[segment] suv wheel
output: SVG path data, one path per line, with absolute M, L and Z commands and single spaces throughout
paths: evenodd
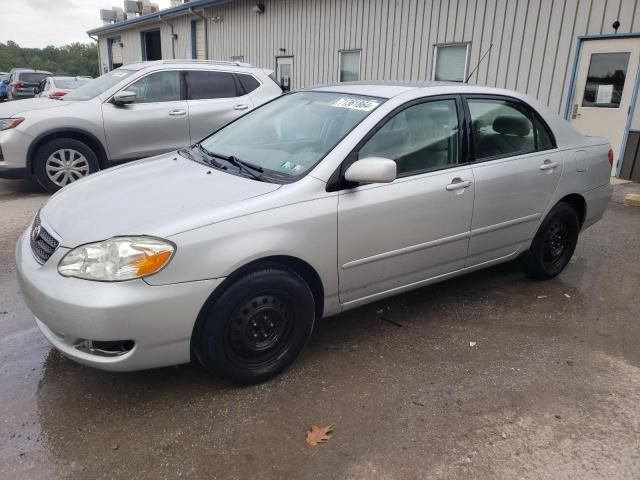
M 99 162 L 94 152 L 83 142 L 70 138 L 61 138 L 49 141 L 39 148 L 34 157 L 34 174 L 39 183 L 48 191 L 54 192 L 73 182 L 99 170 Z
M 554 278 L 564 269 L 569 262 L 576 248 L 580 227 L 580 223 L 575 210 L 572 206 L 564 202 L 560 202 L 552 209 L 542 223 L 524 260 L 524 270 L 531 277 L 542 280 Z
M 305 345 L 311 334 L 315 319 L 315 304 L 311 290 L 304 280 L 294 272 L 278 267 L 273 267 L 247 274 L 225 290 L 206 314 L 203 325 L 195 341 L 201 363 L 215 374 L 239 384 L 250 384 L 264 381 L 280 373 L 292 363 Z

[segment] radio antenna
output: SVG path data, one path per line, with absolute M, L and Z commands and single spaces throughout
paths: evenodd
M 466 84 L 469 80 L 477 70 L 481 64 L 484 59 L 490 51 L 493 45 L 492 42 L 490 45 L 482 57 L 481 57 L 476 66 L 472 71 L 467 77 L 465 81 Z

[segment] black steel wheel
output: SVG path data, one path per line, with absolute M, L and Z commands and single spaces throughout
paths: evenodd
M 541 225 L 534 239 L 524 262 L 524 270 L 532 277 L 538 279 L 550 279 L 560 274 L 569 262 L 576 248 L 580 226 L 576 211 L 572 206 L 561 201 L 549 213 Z
M 277 375 L 292 363 L 304 346 L 312 331 L 315 318 L 315 304 L 311 290 L 301 277 L 287 269 L 269 268 L 251 273 L 241 278 L 228 287 L 208 311 L 197 339 L 198 356 L 205 367 L 216 374 L 239 384 L 258 383 Z

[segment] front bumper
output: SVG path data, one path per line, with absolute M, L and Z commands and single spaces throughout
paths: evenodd
M 30 178 L 30 171 L 27 159 L 29 147 L 34 138 L 16 128 L 0 131 L 0 178 Z
M 25 168 L 8 167 L 0 165 L 0 178 L 7 179 L 28 179 L 30 176 L 30 172 L 28 168 L 24 167 Z
M 46 338 L 63 354 L 82 364 L 106 370 L 119 371 L 140 370 L 190 362 L 190 341 L 195 321 L 205 301 L 223 279 L 217 279 L 156 286 L 152 286 L 142 280 L 108 283 L 62 277 L 57 271 L 57 264 L 68 249 L 59 247 L 43 266 L 35 260 L 30 248 L 29 237 L 25 232 L 18 242 L 16 252 L 17 274 L 25 302 L 36 318 L 36 323 Z M 88 341 L 99 342 L 123 341 L 133 341 L 133 348 L 118 356 L 104 356 L 81 347 Z

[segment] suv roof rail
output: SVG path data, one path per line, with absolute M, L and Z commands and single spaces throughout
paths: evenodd
M 243 62 L 231 61 L 208 60 L 186 59 L 167 59 L 165 60 L 161 60 L 160 62 L 168 64 L 177 63 L 188 63 L 201 64 L 224 65 L 232 66 L 251 67 L 255 67 L 251 64 Z

